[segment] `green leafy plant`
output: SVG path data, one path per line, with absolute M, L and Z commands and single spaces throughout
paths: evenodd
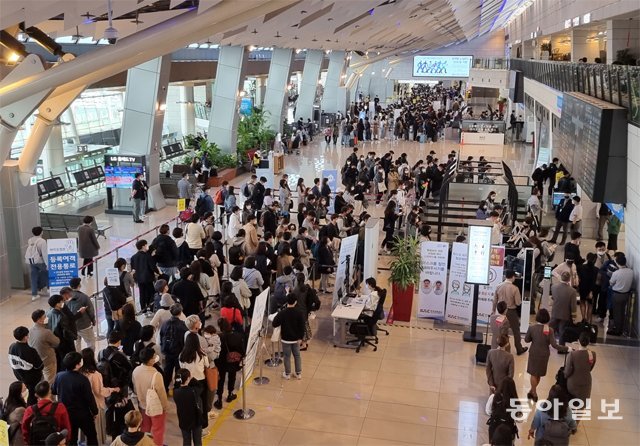
M 235 168 L 237 165 L 236 156 L 232 154 L 222 153 L 219 147 L 215 142 L 211 142 L 204 139 L 200 141 L 199 148 L 196 153 L 201 159 L 207 156 L 211 163 L 218 168 Z
M 189 134 L 185 136 L 184 135 L 185 149 L 188 150 L 197 150 L 199 145 L 198 143 L 197 136 L 193 134 Z
M 258 149 L 263 150 L 271 148 L 275 139 L 276 133 L 267 127 L 266 117 L 268 113 L 260 108 L 253 107 L 251 114 L 243 116 L 238 124 L 237 135 L 238 135 L 237 148 L 238 159 L 245 160 L 247 157 L 247 153 L 251 150 Z
M 636 59 L 631 52 L 630 48 L 627 48 L 619 50 L 616 53 L 616 58 L 615 62 L 618 64 L 625 65 L 635 65 L 636 63 Z
M 390 269 L 390 275 L 389 282 L 395 284 L 402 289 L 404 289 L 419 282 L 422 265 L 419 250 L 420 244 L 417 238 L 412 237 L 402 238 L 396 237 L 392 253 L 396 258 L 392 263 Z

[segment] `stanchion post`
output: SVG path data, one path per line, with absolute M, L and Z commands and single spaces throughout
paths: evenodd
M 234 411 L 233 415 L 235 419 L 242 420 L 246 420 L 250 419 L 255 415 L 255 411 L 252 409 L 246 409 L 246 399 L 247 387 L 244 381 L 244 368 L 245 366 L 243 361 L 242 368 L 242 372 L 243 382 L 242 387 L 243 391 L 242 396 L 242 408 Z
M 258 359 L 259 367 L 259 376 L 254 379 L 254 384 L 259 385 L 264 385 L 269 384 L 270 381 L 268 377 L 263 376 L 263 367 L 264 363 L 263 358 L 263 350 L 268 350 L 266 346 L 265 341 L 266 329 L 264 332 L 259 335 L 262 339 L 262 344 L 260 347 L 260 351 Z

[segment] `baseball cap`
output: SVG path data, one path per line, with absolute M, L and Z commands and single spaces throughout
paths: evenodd
M 45 446 L 58 446 L 68 435 L 68 431 L 65 429 L 61 430 L 63 431 L 53 433 L 46 437 L 45 442 Z

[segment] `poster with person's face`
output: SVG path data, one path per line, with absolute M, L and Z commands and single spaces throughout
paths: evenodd
M 428 241 L 421 244 L 421 256 L 422 268 L 419 286 L 419 299 L 417 313 L 417 317 L 428 318 L 440 318 L 444 316 L 448 259 L 448 253 L 449 245 L 445 242 L 434 242 Z

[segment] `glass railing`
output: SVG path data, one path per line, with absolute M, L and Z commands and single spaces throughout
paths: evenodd
M 634 66 L 562 62 L 515 59 L 510 59 L 510 69 L 522 71 L 525 77 L 532 79 L 563 92 L 577 91 L 627 108 L 629 121 L 640 126 L 640 67 Z
M 508 59 L 502 58 L 495 58 L 473 58 L 473 68 L 478 69 L 508 69 Z

